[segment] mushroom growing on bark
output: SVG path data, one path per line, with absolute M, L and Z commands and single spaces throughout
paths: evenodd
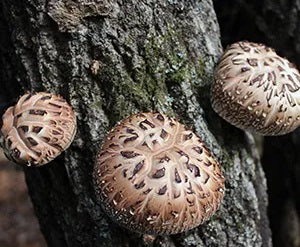
M 51 161 L 63 151 L 69 147 L 76 133 L 76 118 L 74 112 L 71 107 L 62 97 L 42 92 L 37 93 L 26 94 L 19 99 L 16 105 L 8 108 L 2 118 L 2 126 L 0 132 L 0 143 L 8 159 L 22 165 L 31 166 L 41 166 Z
M 276 54 L 274 50 L 262 44 L 244 41 L 235 43 L 227 47 L 215 71 L 215 79 L 212 85 L 211 96 L 212 106 L 217 113 L 226 120 L 237 127 L 264 135 L 282 135 L 292 131 L 300 125 L 300 76 L 299 72 L 292 63 Z
M 97 156 L 94 171 L 94 184 L 97 198 L 102 204 L 104 209 L 112 219 L 123 226 L 135 231 L 150 234 L 175 234 L 197 226 L 211 217 L 219 207 L 224 194 L 224 178 L 217 161 L 212 157 L 211 153 L 197 135 L 173 118 L 159 113 L 138 113 L 127 118 L 116 125 L 105 138 L 101 150 Z

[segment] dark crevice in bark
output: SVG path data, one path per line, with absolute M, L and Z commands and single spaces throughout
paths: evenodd
M 273 232 L 274 246 L 297 246 L 297 237 L 293 236 L 299 230 L 299 226 L 295 225 L 300 216 L 294 215 L 292 217 L 293 211 L 300 213 L 296 208 L 297 202 L 297 186 L 293 186 L 297 180 L 294 176 L 296 173 L 296 166 L 299 165 L 299 158 L 296 156 L 298 148 L 291 139 L 293 135 L 297 135 L 296 134 L 291 134 L 281 137 L 265 138 L 264 151 L 263 159 L 262 160 L 267 176 L 270 206 L 269 209 L 269 214 L 271 226 Z M 289 231 L 285 231 L 288 224 L 289 226 Z

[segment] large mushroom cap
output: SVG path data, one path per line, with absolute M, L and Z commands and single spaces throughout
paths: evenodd
M 0 135 L 0 143 L 4 150 L 7 157 L 11 160 L 19 164 L 30 166 L 39 166 L 47 163 L 51 161 L 70 145 L 74 137 L 76 130 L 76 117 L 71 107 L 64 99 L 59 96 L 41 92 L 33 94 L 26 94 L 20 98 L 16 105 L 7 109 L 2 118 L 2 125 Z
M 219 165 L 197 135 L 175 120 L 165 115 L 158 113 L 140 113 L 125 119 L 112 129 L 105 139 L 102 148 L 97 157 L 94 172 L 96 194 L 102 203 L 105 211 L 118 223 L 134 231 L 153 234 L 175 234 L 196 227 L 212 216 L 219 206 L 224 193 L 224 180 Z
M 215 80 L 212 86 L 211 100 L 214 109 L 219 115 L 232 124 L 242 129 L 253 131 L 265 135 L 281 135 L 292 131 L 300 125 L 300 75 L 297 69 L 288 60 L 277 55 L 274 50 L 262 44 L 258 44 L 244 41 L 235 43 L 229 46 L 224 53 L 215 72 Z

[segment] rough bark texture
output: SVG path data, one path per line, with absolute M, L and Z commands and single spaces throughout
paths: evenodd
M 222 42 L 225 46 L 230 43 L 240 40 L 247 40 L 265 43 L 274 48 L 282 55 L 293 61 L 299 70 L 300 67 L 300 0 L 282 0 L 278 1 L 266 0 L 262 1 L 258 0 L 251 1 L 241 0 L 230 0 L 225 2 L 220 0 L 215 0 L 216 11 L 221 28 Z M 274 246 L 287 247 L 300 247 L 300 158 L 299 154 L 300 132 L 298 130 L 290 134 L 282 137 L 265 138 L 263 159 L 262 159 L 268 182 L 269 206 L 269 212 L 271 227 L 273 234 L 274 242 Z
M 252 135 L 246 134 L 223 121 L 211 110 L 209 99 L 209 89 L 213 68 L 222 50 L 220 45 L 218 25 L 211 1 L 164 1 L 158 0 L 102 1 L 82 0 L 74 1 L 52 0 L 27 0 L 21 1 L 1 0 L 0 22 L 2 33 L 0 75 L 3 79 L 1 86 L 8 96 L 15 99 L 26 90 L 38 91 L 43 90 L 60 94 L 70 102 L 77 113 L 78 131 L 76 138 L 70 149 L 49 165 L 36 169 L 25 169 L 26 178 L 37 216 L 43 233 L 49 246 L 147 246 L 141 234 L 133 233 L 116 225 L 104 214 L 94 198 L 91 176 L 94 156 L 104 135 L 118 120 L 134 112 L 157 110 L 177 117 L 184 123 L 192 127 L 207 144 L 222 165 L 226 180 L 226 194 L 221 208 L 213 218 L 203 225 L 182 234 L 157 237 L 153 246 L 271 246 L 271 236 L 266 215 L 267 198 L 266 183 Z

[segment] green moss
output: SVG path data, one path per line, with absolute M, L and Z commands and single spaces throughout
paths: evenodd
M 177 107 L 173 104 L 179 104 L 179 99 L 185 100 L 177 93 L 182 93 L 182 82 L 189 83 L 193 85 L 200 85 L 205 74 L 205 61 L 201 58 L 197 61 L 192 61 L 189 57 L 184 43 L 182 39 L 183 35 L 180 31 L 174 30 L 170 24 L 164 33 L 158 33 L 154 30 L 150 31 L 145 41 L 143 58 L 137 64 L 130 55 L 124 54 L 123 59 L 127 69 L 123 74 L 123 68 L 118 68 L 118 63 L 105 64 L 101 69 L 99 77 L 102 81 L 104 80 L 106 85 L 102 87 L 105 92 L 113 95 L 114 102 L 110 102 L 108 111 L 113 119 L 119 119 L 132 113 L 139 111 L 145 111 L 158 110 L 175 117 L 174 109 Z M 125 46 L 130 46 L 135 38 L 128 35 L 125 40 Z M 183 109 L 184 104 L 180 104 Z
M 224 152 L 223 151 L 222 156 L 220 159 L 222 164 L 222 169 L 223 167 L 224 171 L 229 171 L 232 166 L 234 163 L 234 157 L 236 156 L 230 156 L 230 154 L 226 152 Z
M 92 102 L 93 102 L 91 106 L 92 108 L 101 109 L 103 105 L 103 102 L 101 96 L 94 94 L 93 95 L 94 98 Z
M 206 67 L 205 60 L 201 57 L 200 57 L 197 62 L 196 67 L 196 71 L 198 78 L 201 78 L 202 80 L 206 79 L 207 75 L 208 76 L 206 71 Z
M 190 82 L 194 86 L 200 86 L 207 81 L 211 79 L 209 74 L 206 70 L 206 62 L 204 57 L 200 57 L 195 61 L 190 58 L 187 53 L 186 48 L 182 40 L 183 34 L 180 32 L 174 30 L 171 25 L 168 25 L 167 32 L 163 35 L 158 35 L 154 32 L 150 34 L 146 47 L 147 63 L 149 64 L 150 72 L 153 73 L 158 73 L 156 72 L 164 73 L 163 79 L 169 81 L 170 83 L 180 85 L 183 81 Z
M 236 225 L 238 229 L 242 232 L 246 231 L 245 230 L 244 222 L 243 224 L 240 220 L 240 218 Z

